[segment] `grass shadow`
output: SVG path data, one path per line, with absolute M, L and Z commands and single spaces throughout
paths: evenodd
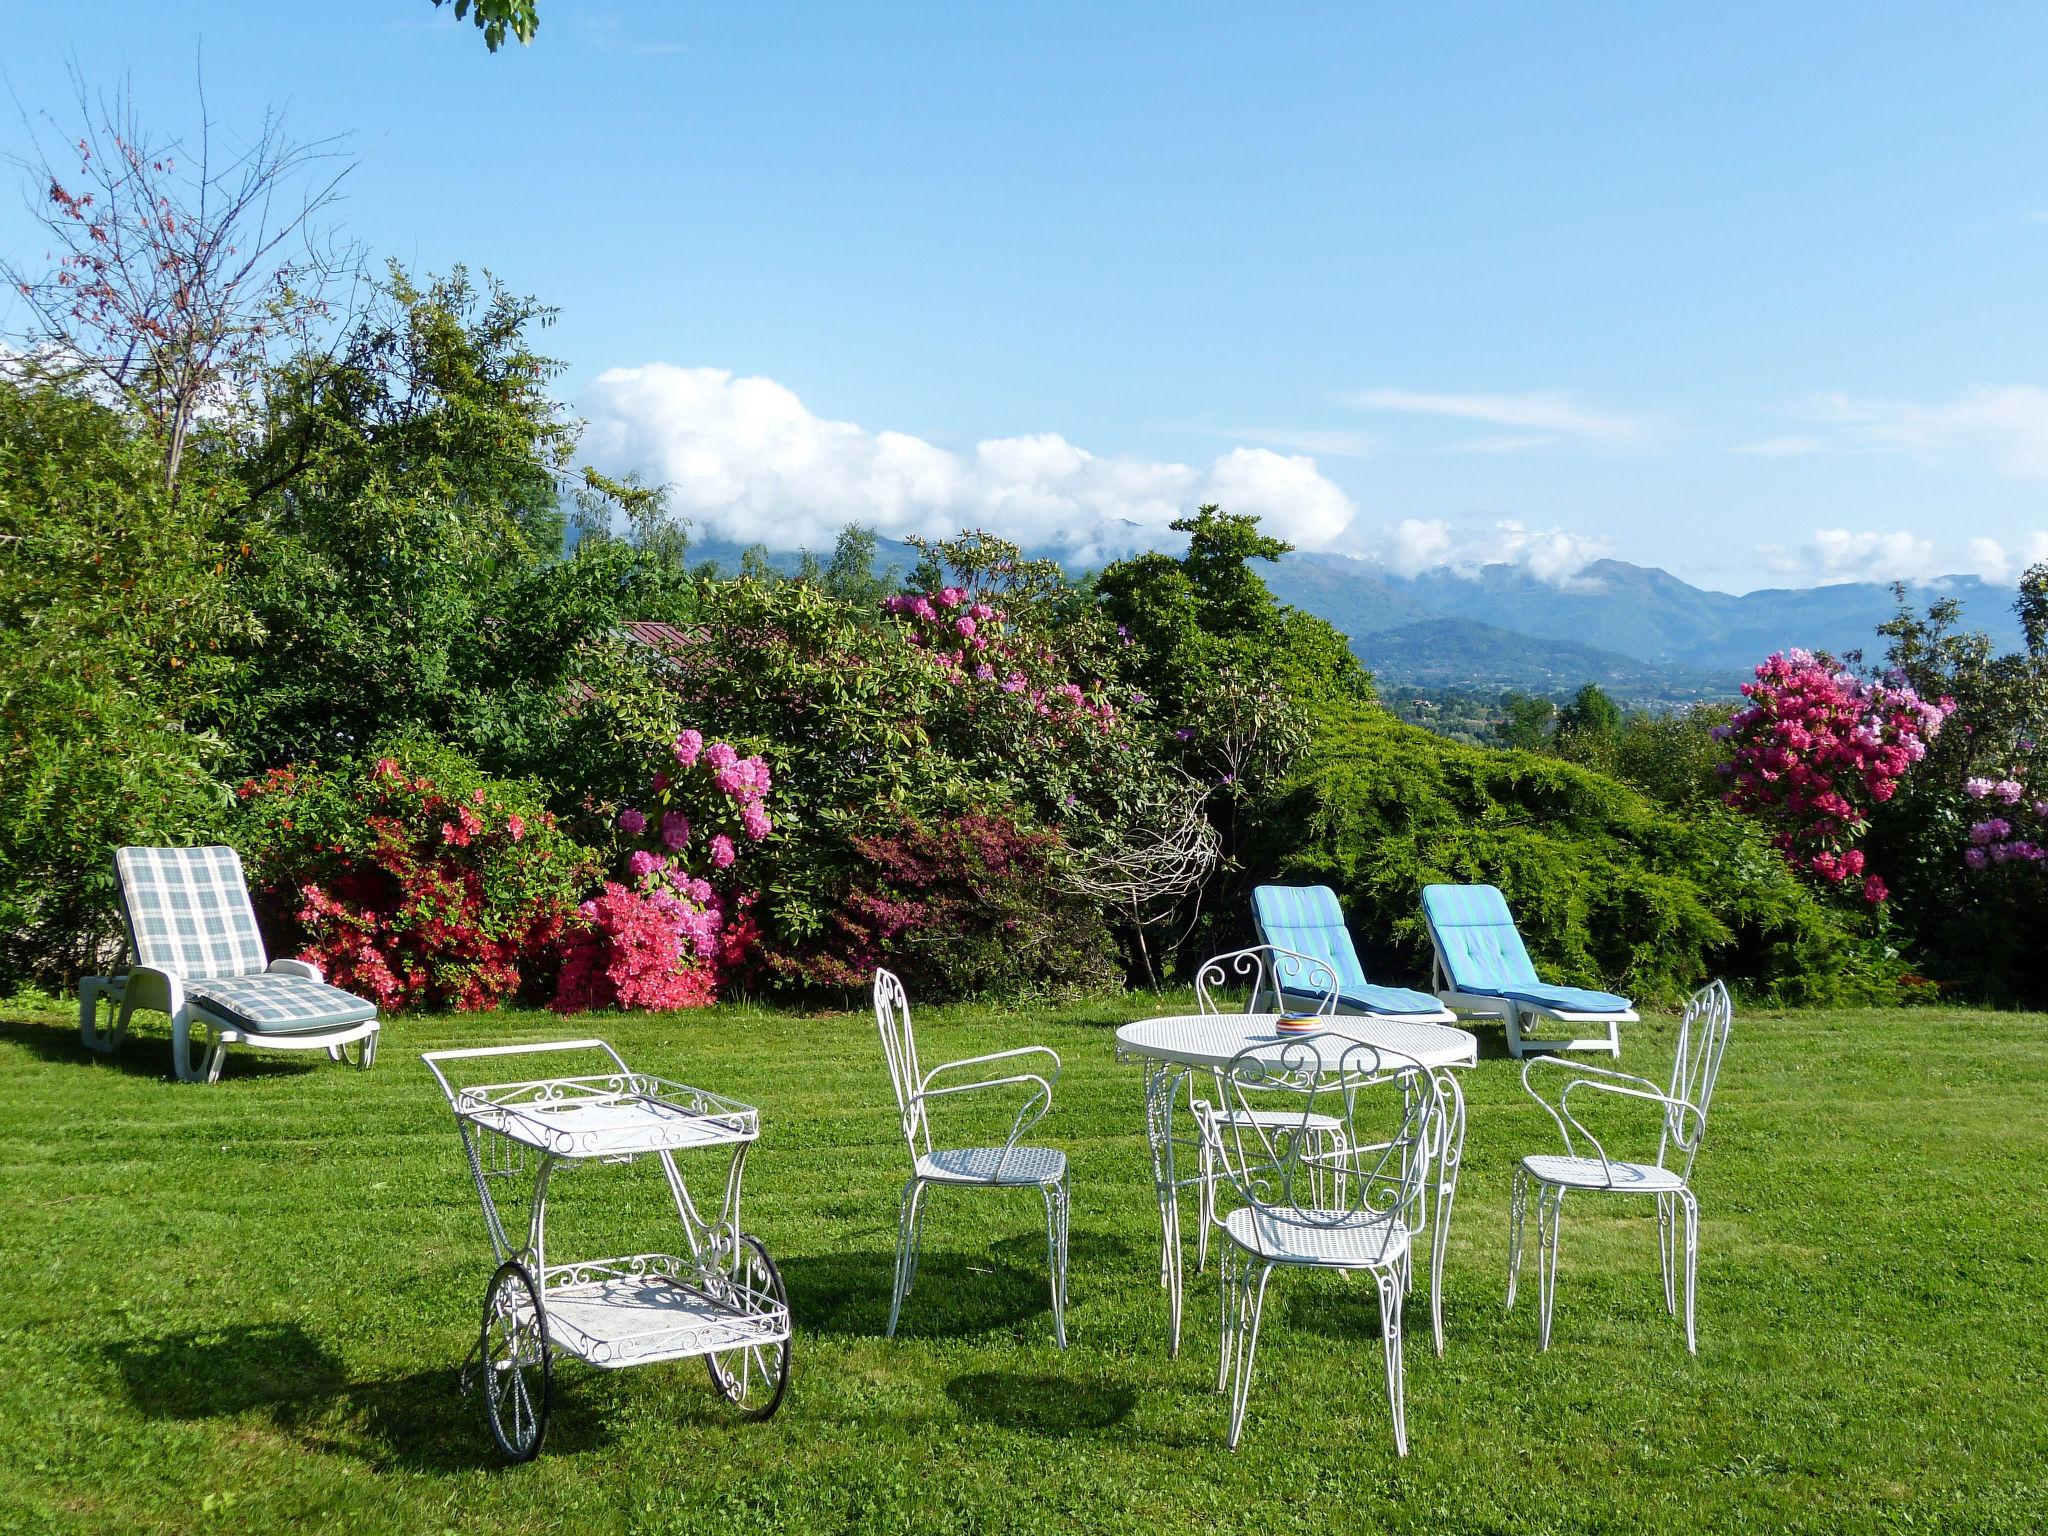
M 1124 1422 L 1136 1408 L 1136 1391 L 1126 1385 L 1081 1381 L 1053 1374 L 1029 1374 L 997 1371 L 966 1374 L 949 1381 L 945 1391 L 963 1417 L 973 1421 L 1036 1434 L 1060 1437 L 1104 1431 Z
M 500 1463 L 486 1429 L 479 1399 L 462 1394 L 455 1365 L 385 1379 L 351 1380 L 337 1356 L 295 1323 L 229 1325 L 116 1344 L 105 1350 L 132 1404 L 147 1418 L 187 1421 L 231 1419 L 261 1412 L 277 1430 L 315 1452 L 357 1458 L 377 1470 L 405 1469 L 441 1473 L 467 1472 Z M 569 1452 L 603 1447 L 612 1441 L 602 1390 L 579 1371 L 563 1372 L 558 1355 L 547 1448 Z
M 48 1023 L 16 1019 L 0 1020 L 0 1044 L 17 1045 L 40 1060 L 67 1065 L 89 1065 L 135 1077 L 169 1080 L 175 1078 L 170 1036 L 132 1029 L 112 1053 L 104 1056 L 85 1047 L 75 1021 L 51 1019 Z M 230 1048 L 221 1081 L 245 1077 L 290 1077 L 302 1075 L 329 1063 L 323 1054 L 316 1060 L 294 1059 L 291 1053 L 266 1053 Z

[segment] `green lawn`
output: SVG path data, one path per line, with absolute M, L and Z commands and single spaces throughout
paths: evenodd
M 1533 1298 L 1503 1313 L 1508 1171 L 1551 1132 L 1497 1049 L 1467 1078 L 1472 1126 L 1447 1283 L 1448 1355 L 1429 1353 L 1425 1306 L 1410 1302 L 1409 1457 L 1393 1456 L 1371 1288 L 1335 1276 L 1278 1278 L 1241 1451 L 1226 1452 L 1215 1370 L 1213 1276 L 1191 1280 L 1188 1351 L 1168 1359 L 1137 1069 L 1113 1062 L 1110 1025 L 1153 1008 L 1137 997 L 1054 1011 L 934 1010 L 919 1015 L 926 1060 L 1042 1039 L 1067 1062 L 1047 1136 L 1074 1160 L 1072 1350 L 1052 1348 L 1036 1197 L 940 1194 L 901 1336 L 883 1339 L 902 1155 L 871 1019 L 740 1010 L 564 1023 L 535 1013 L 392 1023 L 373 1073 L 239 1054 L 211 1089 L 169 1082 L 167 1032 L 143 1030 L 108 1062 L 88 1057 L 61 1013 L 0 1009 L 0 1529 L 759 1531 L 1837 1529 L 2035 1530 L 2047 1501 L 2048 1019 L 1958 1012 L 1765 1014 L 1740 1011 L 1696 1184 L 1704 1204 L 1698 1359 L 1660 1305 L 1652 1208 L 1568 1208 L 1555 1347 L 1537 1355 Z M 735 1422 L 694 1361 L 608 1375 L 565 1363 L 547 1449 L 533 1465 L 502 1469 L 454 1381 L 492 1265 L 447 1108 L 415 1053 L 430 1046 L 537 1038 L 569 1028 L 606 1033 L 633 1063 L 760 1104 L 765 1128 L 749 1170 L 750 1221 L 784 1268 L 799 1328 L 790 1396 L 770 1424 Z M 661 1215 L 659 1175 L 649 1166 L 579 1171 L 556 1185 L 556 1250 L 621 1251 Z M 1631 1029 L 1624 1065 L 1660 1077 L 1669 1066 L 1671 1019 Z

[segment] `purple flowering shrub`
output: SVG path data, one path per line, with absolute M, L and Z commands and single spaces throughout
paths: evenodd
M 836 893 L 824 930 L 802 945 L 769 943 L 764 957 L 771 975 L 808 984 L 852 988 L 867 986 L 877 965 L 895 970 L 915 994 L 948 997 L 1033 994 L 1114 985 L 1120 974 L 1110 935 L 1093 903 L 1062 891 L 1059 875 L 1060 838 L 1053 832 L 1028 830 L 1001 814 L 973 812 L 924 821 L 902 814 L 850 840 L 857 862 Z

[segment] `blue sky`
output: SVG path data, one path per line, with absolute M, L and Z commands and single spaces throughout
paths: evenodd
M 200 56 L 214 117 L 232 127 L 280 101 L 301 135 L 354 135 L 347 229 L 375 250 L 429 269 L 464 260 L 562 307 L 547 344 L 566 361 L 593 458 L 668 480 L 698 526 L 733 537 L 818 542 L 853 515 L 895 531 L 973 522 L 1091 554 L 1160 537 L 1164 519 L 1199 497 L 1256 510 L 1301 542 L 1417 567 L 1508 558 L 1562 580 L 1603 552 L 1726 589 L 1967 570 L 2000 577 L 2048 547 L 2048 8 L 2036 5 L 821 6 L 542 3 L 536 42 L 489 56 L 472 30 L 421 1 L 15 4 L 0 68 L 23 106 L 67 105 L 66 61 L 97 83 L 129 73 L 146 117 L 172 130 L 189 120 Z M 29 255 L 21 214 L 0 201 L 0 250 Z

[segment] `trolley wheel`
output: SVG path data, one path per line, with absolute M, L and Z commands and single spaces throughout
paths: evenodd
M 712 1386 L 748 1418 L 764 1421 L 777 1411 L 789 1381 L 791 1340 L 787 1338 L 772 1344 L 756 1344 L 705 1356 Z M 782 1277 L 762 1241 L 750 1235 L 741 1236 L 737 1267 L 731 1280 L 740 1294 L 771 1301 L 787 1314 L 788 1298 Z
M 479 1346 L 486 1422 L 493 1440 L 504 1457 L 517 1463 L 530 1460 L 538 1453 L 547 1428 L 551 1403 L 552 1357 L 539 1290 L 530 1270 L 516 1260 L 509 1260 L 495 1272 L 487 1291 Z

